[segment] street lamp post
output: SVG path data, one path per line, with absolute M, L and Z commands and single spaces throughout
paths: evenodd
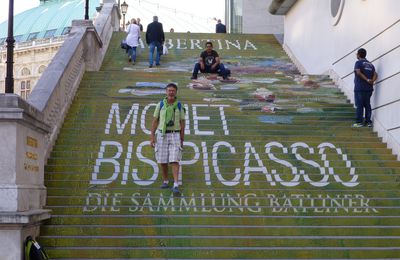
M 88 20 L 89 20 L 89 0 L 86 0 L 85 3 L 85 18 L 83 19 Z
M 13 69 L 13 62 L 14 64 L 13 57 L 14 46 L 15 40 L 13 34 L 13 18 L 14 0 L 9 0 L 9 4 L 8 25 L 8 36 L 6 40 L 7 44 L 7 60 L 5 84 L 5 93 L 14 93 L 14 88 Z
M 125 31 L 125 14 L 127 13 L 128 5 L 125 1 L 121 4 L 121 11 L 123 15 L 123 31 Z

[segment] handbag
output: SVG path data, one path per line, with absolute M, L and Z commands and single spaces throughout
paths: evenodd
M 128 49 L 128 44 L 127 46 L 126 40 L 122 40 L 120 45 L 122 49 Z

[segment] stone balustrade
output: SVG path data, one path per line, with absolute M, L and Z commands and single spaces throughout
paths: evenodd
M 119 23 L 120 15 L 114 0 L 105 0 L 101 10 L 94 23 L 92 21 L 78 20 L 73 21 L 72 27 L 70 33 L 48 67 L 44 72 L 27 101 L 44 113 L 44 121 L 51 126 L 51 133 L 49 134 L 46 146 L 45 158 L 47 158 L 56 139 L 61 125 L 75 94 L 83 75 L 85 71 L 95 71 L 99 69 L 113 32 L 119 30 Z
M 0 238 L 2 242 L 0 249 L 3 253 L 0 259 L 24 259 L 23 246 L 25 238 L 29 235 L 35 237 L 39 235 L 39 229 L 43 220 L 50 218 L 50 210 L 43 210 L 46 200 L 46 188 L 44 184 L 44 166 L 52 148 L 85 71 L 94 71 L 99 70 L 113 32 L 119 30 L 119 23 L 120 15 L 115 0 L 104 0 L 101 10 L 94 23 L 90 20 L 73 20 L 71 31 L 38 82 L 27 101 L 14 94 L 0 94 L 0 151 L 2 155 L 0 159 L 0 174 L 3 178 L 0 182 Z

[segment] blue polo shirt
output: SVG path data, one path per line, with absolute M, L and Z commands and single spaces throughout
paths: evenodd
M 355 63 L 354 70 L 355 77 L 354 80 L 354 91 L 361 92 L 372 92 L 373 90 L 373 85 L 369 84 L 369 83 L 358 76 L 355 69 L 359 69 L 368 79 L 372 79 L 375 72 L 375 68 L 374 65 L 367 60 L 365 59 L 360 59 Z

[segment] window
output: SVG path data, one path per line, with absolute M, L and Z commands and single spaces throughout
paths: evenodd
M 38 33 L 39 32 L 34 32 L 36 33 L 30 33 L 27 39 L 27 41 L 31 41 L 37 39 Z
M 23 76 L 27 76 L 31 75 L 30 70 L 29 69 L 25 67 L 25 68 L 22 69 L 21 74 Z
M 46 68 L 46 66 L 42 65 L 41 65 L 38 70 L 38 73 L 41 74 L 43 73 Z
M 71 27 L 65 27 L 62 32 L 61 35 L 65 35 L 70 33 Z
M 1 38 L 0 41 L 0 45 L 1 45 L 5 44 L 6 38 Z
M 20 42 L 22 38 L 23 35 L 16 35 L 18 36 L 14 36 L 15 42 Z
M 45 33 L 44 38 L 49 38 L 53 37 L 56 31 L 56 29 L 52 29 L 54 30 L 47 30 Z
M 331 0 L 331 7 L 332 25 L 335 26 L 340 22 L 338 21 L 340 21 L 344 6 L 345 2 L 344 0 Z
M 30 80 L 25 80 L 27 81 L 21 81 L 21 86 L 20 84 L 21 88 L 21 95 L 20 93 L 21 98 L 26 99 L 27 99 L 31 91 L 30 82 Z
M 230 32 L 233 33 L 242 33 L 243 28 L 243 0 L 230 0 L 230 10 L 228 14 L 229 15 L 228 20 L 229 18 Z

